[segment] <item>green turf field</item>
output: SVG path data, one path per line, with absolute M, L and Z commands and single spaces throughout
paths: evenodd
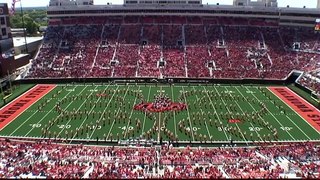
M 320 140 L 320 134 L 304 120 L 265 87 L 251 86 L 243 86 L 203 85 L 199 86 L 165 85 L 114 85 L 99 84 L 58 85 L 55 89 L 34 104 L 0 132 L 0 136 L 15 137 L 32 137 L 36 138 L 45 137 L 65 139 L 69 142 L 80 140 L 106 141 L 122 139 L 137 138 L 160 140 L 175 140 L 189 142 L 226 142 L 230 141 L 248 143 L 254 141 L 276 140 L 281 141 L 297 141 Z M 153 102 L 156 95 L 165 94 L 174 102 L 180 102 L 186 104 L 188 109 L 180 111 L 170 111 L 158 113 L 145 112 L 132 109 L 134 106 L 142 101 Z M 61 110 L 56 110 L 58 105 Z

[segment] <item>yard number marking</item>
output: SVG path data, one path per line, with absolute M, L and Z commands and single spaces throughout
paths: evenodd
M 289 131 L 293 129 L 292 127 L 280 127 L 281 129 L 285 131 Z
M 233 91 L 227 90 L 225 91 L 223 92 L 225 93 L 229 93 L 227 94 L 235 93 Z
M 201 128 L 195 127 L 193 127 L 192 129 L 193 131 L 197 131 Z M 187 127 L 186 130 L 189 131 L 190 131 L 190 127 Z
M 66 128 L 67 129 L 71 128 L 71 125 L 57 125 L 58 128 L 62 129 Z
M 125 126 L 121 127 L 118 128 L 121 129 L 124 131 L 128 128 Z M 128 127 L 129 130 L 133 130 L 133 127 L 131 126 Z
M 94 125 L 90 128 L 92 129 L 96 129 L 100 130 L 102 127 L 100 125 L 96 126 Z M 90 126 L 89 125 L 89 127 L 90 127 Z
M 41 124 L 28 124 L 33 128 L 40 128 L 41 126 Z
M 249 131 L 259 131 L 263 129 L 264 128 L 258 127 L 249 127 Z
M 227 128 L 229 127 L 218 127 L 218 131 L 228 131 L 230 128 L 231 127 Z

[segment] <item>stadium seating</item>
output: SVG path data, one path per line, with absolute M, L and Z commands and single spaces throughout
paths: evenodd
M 314 92 L 314 93 L 320 97 L 320 69 L 319 69 L 305 73 L 304 74 L 299 80 L 298 83 L 303 86 L 308 88 Z
M 137 67 L 137 63 L 139 59 L 139 46 L 135 45 L 122 45 L 118 46 L 116 55 L 115 60 L 118 61 L 119 61 L 119 63 L 115 68 L 114 77 L 135 77 L 136 75 Z M 129 53 L 130 55 L 130 56 L 128 55 Z
M 172 16 L 165 18 L 150 16 L 132 18 L 119 16 L 114 18 L 110 17 L 105 19 L 98 18 L 70 18 L 62 21 L 62 26 L 50 25 L 38 54 L 33 63 L 26 78 L 89 77 L 162 77 L 215 78 L 234 78 L 239 79 L 244 78 L 285 79 L 292 70 L 310 71 L 319 58 L 319 35 L 313 33 L 312 29 L 304 28 L 292 28 L 278 27 L 275 22 L 236 18 L 224 18 L 178 17 Z M 159 68 L 158 63 L 161 58 L 165 64 Z
M 140 50 L 139 66 L 138 75 L 140 77 L 160 77 L 160 70 L 158 67 L 157 63 L 160 59 L 161 55 L 161 49 L 159 46 L 155 45 L 149 45 L 147 46 L 143 46 Z
M 188 146 L 184 148 L 175 148 L 170 144 L 163 144 L 161 148 L 151 147 L 141 147 L 137 146 L 129 147 L 115 147 L 95 146 L 73 145 L 57 144 L 51 141 L 43 142 L 29 142 L 11 141 L 4 139 L 0 139 L 0 178 L 113 178 L 276 178 L 285 177 L 290 174 L 291 176 L 303 178 L 319 178 L 320 168 L 320 147 L 313 143 L 297 143 L 268 146 L 268 143 L 258 147 L 231 147 L 207 148 L 200 147 L 194 148 Z
M 195 46 L 197 47 L 187 47 L 186 50 L 186 55 L 188 71 L 188 76 L 191 77 L 210 77 L 209 68 L 207 67 L 210 59 L 208 51 L 208 49 L 200 46 Z

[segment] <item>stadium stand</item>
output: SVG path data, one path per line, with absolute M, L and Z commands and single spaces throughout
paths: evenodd
M 164 21 L 156 17 L 146 17 L 133 18 L 121 17 L 107 19 L 106 25 L 96 24 L 99 19 L 92 22 L 85 18 L 79 18 L 67 19 L 62 22 L 63 26 L 50 25 L 47 31 L 39 54 L 34 61 L 27 78 L 71 77 L 181 77 L 196 78 L 200 77 L 229 78 L 250 78 L 285 79 L 292 70 L 310 70 L 320 57 L 319 52 L 319 35 L 312 33 L 310 28 L 303 28 L 273 27 L 273 24 L 262 21 L 249 20 L 245 21 L 232 18 L 223 18 L 209 19 L 200 17 L 186 18 L 172 16 Z M 162 59 L 164 65 L 157 64 Z
M 299 79 L 298 83 L 305 87 L 306 87 L 312 90 L 316 94 L 320 96 L 320 69 L 304 73 L 302 77 Z
M 245 148 L 241 147 L 229 146 L 216 148 L 194 147 L 176 148 L 169 144 L 165 144 L 160 147 L 114 147 L 57 144 L 51 141 L 24 142 L 1 139 L 0 144 L 0 154 L 1 158 L 0 167 L 0 178 L 108 178 L 269 178 L 284 178 L 288 177 L 305 178 L 319 178 L 320 168 L 320 153 L 319 146 L 313 143 L 292 143 L 279 145 L 266 143 L 255 147 L 249 147 Z

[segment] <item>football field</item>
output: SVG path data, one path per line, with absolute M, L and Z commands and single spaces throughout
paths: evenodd
M 12 112 L 12 119 L 2 119 L 6 123 L 1 126 L 0 136 L 4 137 L 25 138 L 41 138 L 62 139 L 69 143 L 77 141 L 97 141 L 106 142 L 130 139 L 152 139 L 157 142 L 170 140 L 182 142 L 209 143 L 224 143 L 232 141 L 239 143 L 245 143 L 269 141 L 289 142 L 304 141 L 320 141 L 319 129 L 295 110 L 267 86 L 236 85 L 232 86 L 224 85 L 188 85 L 176 84 L 172 85 L 156 84 L 150 85 L 138 84 L 110 84 L 104 83 L 87 84 L 64 84 L 52 85 L 43 92 L 37 94 L 38 99 L 34 99 L 26 108 L 16 112 Z M 9 118 L 9 116 L 1 116 Z

